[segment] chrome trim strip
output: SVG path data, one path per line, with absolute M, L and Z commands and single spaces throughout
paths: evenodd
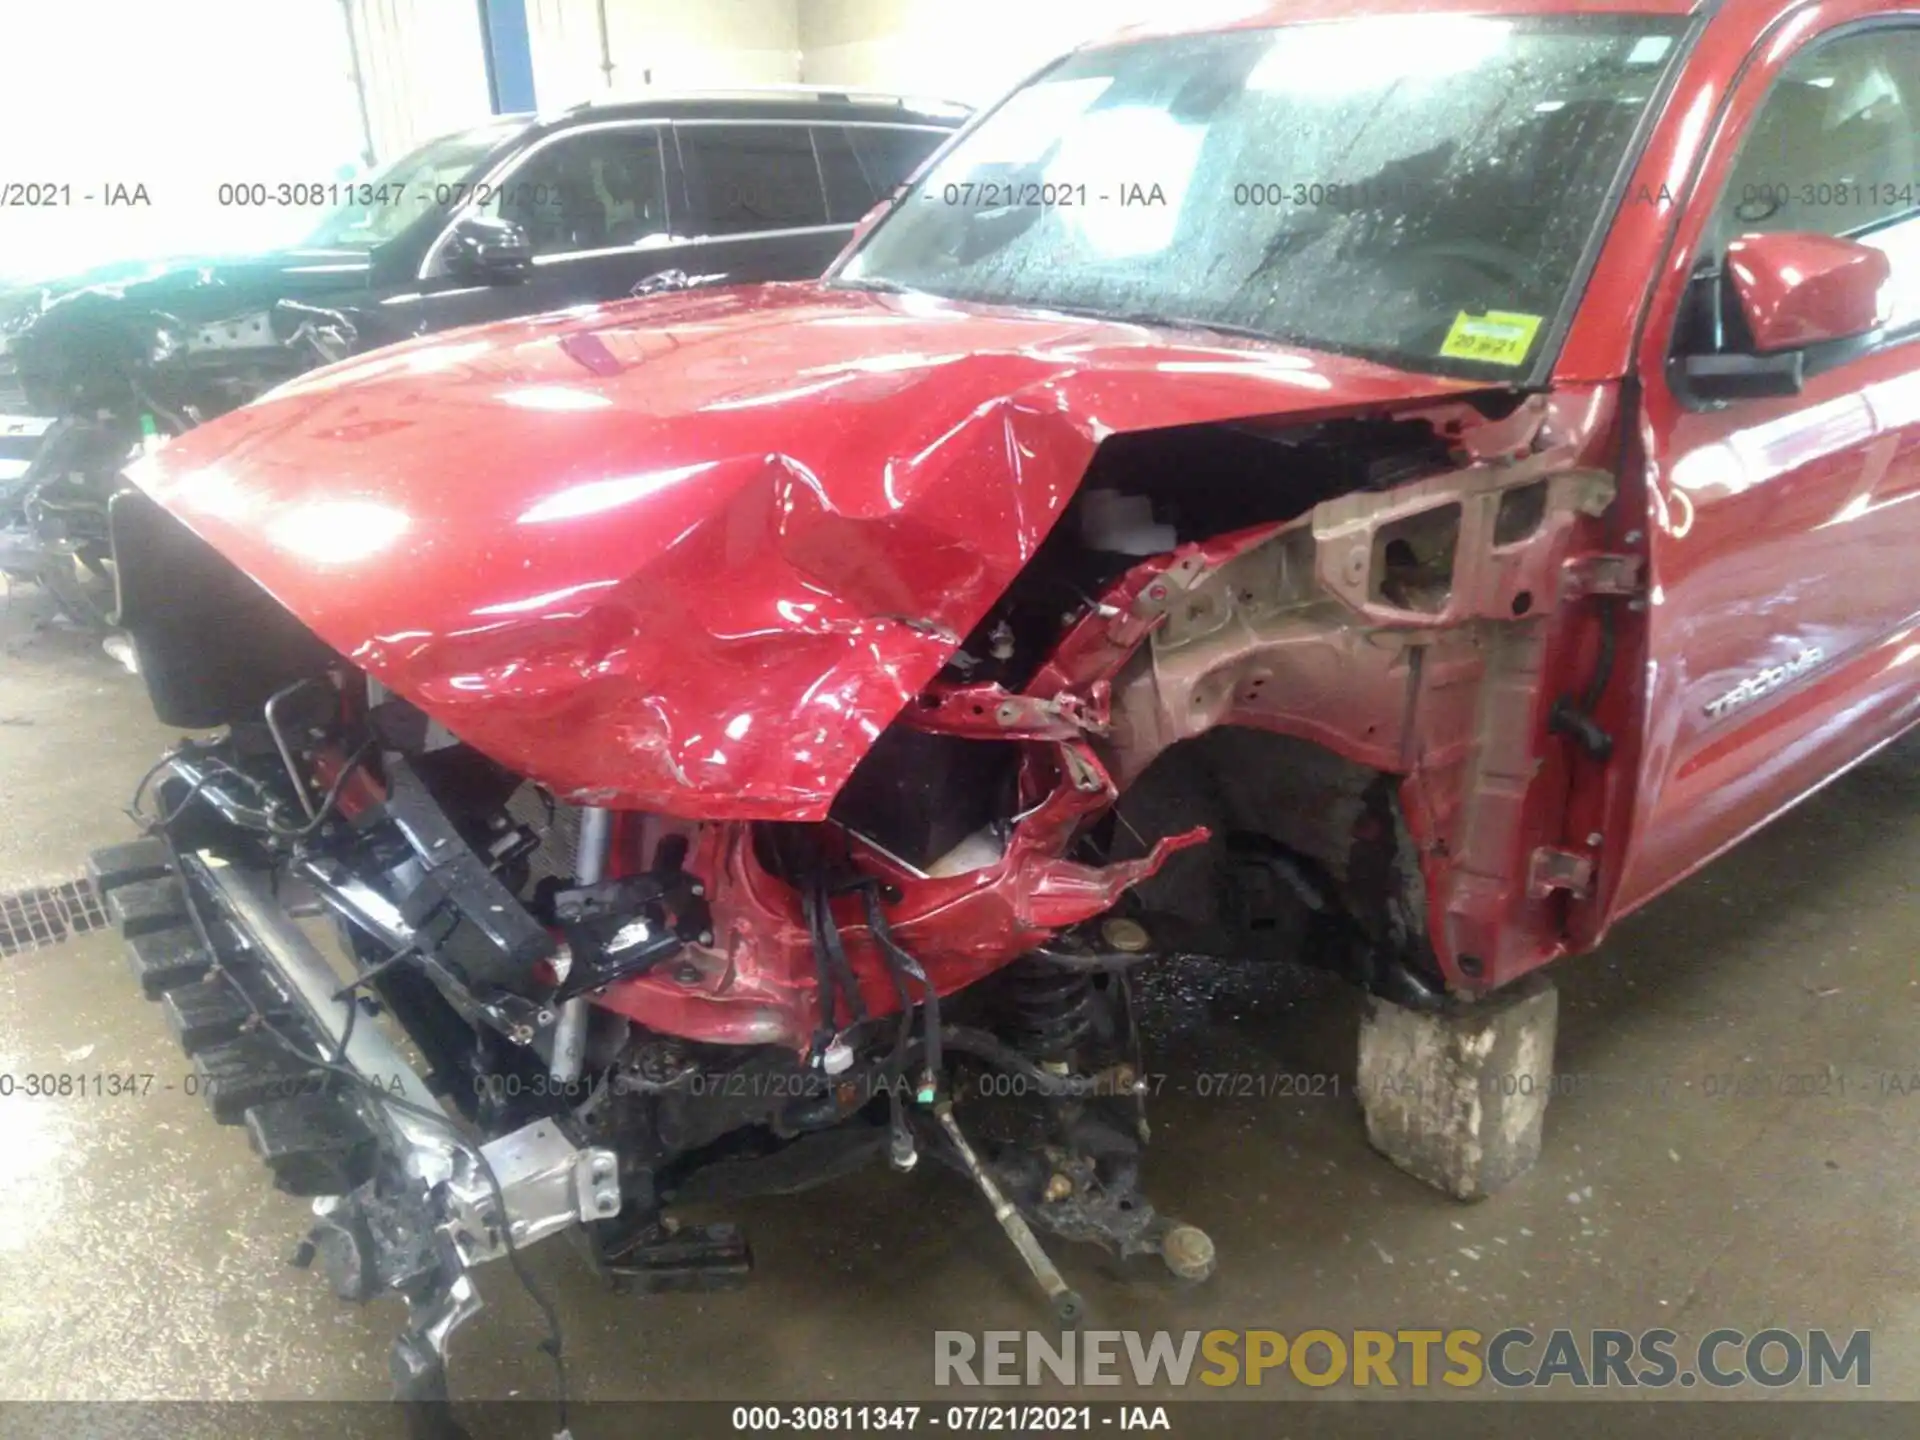
M 675 119 L 668 122 L 677 128 L 736 126 L 839 126 L 845 128 L 904 130 L 932 133 L 953 133 L 958 127 L 905 122 L 894 122 L 867 120 L 836 120 L 823 118 L 801 119 L 766 119 L 689 117 Z
M 674 236 L 650 243 L 644 242 L 633 245 L 533 257 L 533 265 L 539 266 L 583 259 L 629 254 L 639 257 L 653 252 L 690 244 L 718 244 L 790 236 L 802 236 L 854 230 L 855 222 L 718 235 Z
M 773 82 L 764 84 L 742 84 L 690 90 L 664 91 L 643 97 L 631 96 L 581 101 L 564 113 L 590 110 L 602 105 L 609 106 L 641 102 L 680 103 L 732 98 L 748 99 L 770 97 L 814 98 L 830 102 L 842 99 L 849 103 L 878 103 L 896 106 L 914 113 L 927 114 L 929 106 L 971 112 L 976 106 L 969 102 L 943 97 L 877 90 L 862 87 L 792 82 Z

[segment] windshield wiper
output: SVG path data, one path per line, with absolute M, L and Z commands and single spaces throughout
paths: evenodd
M 1109 312 L 1088 308 L 1077 308 L 1047 305 L 1042 307 L 1060 313 L 1076 315 L 1111 323 L 1148 326 L 1171 329 L 1194 329 L 1274 343 L 1284 343 L 1274 332 L 1250 326 L 1150 311 Z
M 1147 311 L 1110 312 L 1088 307 L 1065 306 L 1044 301 L 962 294 L 941 297 L 968 303 L 1028 310 L 1039 310 L 1118 324 L 1129 324 L 1171 329 L 1194 329 L 1274 343 L 1287 343 L 1282 337 L 1268 330 L 1225 322 Z M 936 294 L 881 277 L 861 278 L 840 277 L 828 282 L 830 286 L 872 291 L 876 293 L 930 295 Z
M 836 277 L 828 283 L 830 288 L 843 288 L 856 289 L 875 293 L 901 295 L 925 293 L 893 280 L 876 277 Z

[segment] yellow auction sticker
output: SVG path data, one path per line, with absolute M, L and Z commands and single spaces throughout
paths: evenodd
M 1512 312 L 1490 311 L 1480 317 L 1458 312 L 1439 353 L 1446 357 L 1517 366 L 1524 362 L 1542 320 L 1540 316 Z

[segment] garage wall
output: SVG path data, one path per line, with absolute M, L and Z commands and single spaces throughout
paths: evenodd
M 399 155 L 435 135 L 484 120 L 491 112 L 479 7 L 475 0 L 345 0 L 365 81 L 374 153 L 381 162 Z M 286 0 L 275 0 L 261 9 L 275 10 Z
M 990 100 L 1048 60 L 1082 42 L 1151 16 L 1187 13 L 1194 7 L 1161 0 L 970 0 L 964 4 L 943 0 L 799 0 L 803 80 L 807 83 L 902 91 L 980 103 Z
M 61 0 L 4 6 L 5 80 L 0 86 L 0 180 L 69 186 L 66 205 L 0 208 L 0 276 L 30 276 L 158 253 L 234 249 L 312 226 L 312 212 L 238 208 L 217 203 L 220 183 L 336 179 L 362 148 L 339 0 L 169 0 L 163 4 L 132 4 L 125 0 Z M 108 193 L 125 193 L 131 204 L 107 205 Z
M 586 99 L 692 88 L 796 83 L 801 80 L 800 0 L 604 0 L 610 75 L 604 70 L 598 10 L 602 0 L 528 0 L 527 11 L 536 92 L 541 110 L 559 109 Z

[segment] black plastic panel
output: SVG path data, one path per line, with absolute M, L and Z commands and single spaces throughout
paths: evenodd
M 139 491 L 124 491 L 113 498 L 110 525 L 119 586 L 121 624 L 134 638 L 140 668 L 159 719 L 170 725 L 201 729 L 260 717 L 268 697 L 293 682 L 340 662 L 337 655 L 253 581 Z

